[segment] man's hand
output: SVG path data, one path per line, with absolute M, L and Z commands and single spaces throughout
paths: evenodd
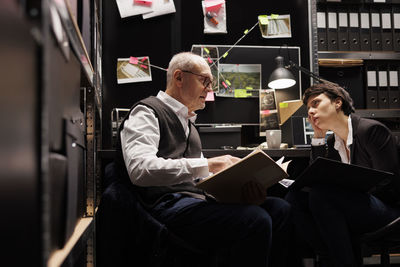
M 224 156 L 220 156 L 212 158 L 207 159 L 208 161 L 209 171 L 213 173 L 215 173 L 224 169 L 239 161 L 241 159 L 230 155 L 222 155 Z
M 265 201 L 266 197 L 266 191 L 260 183 L 253 181 L 248 181 L 242 188 L 242 198 L 243 202 L 247 204 L 258 205 L 262 204 Z

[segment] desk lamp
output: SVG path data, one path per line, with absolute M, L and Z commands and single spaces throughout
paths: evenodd
M 283 89 L 288 88 L 296 84 L 296 80 L 290 70 L 295 69 L 300 71 L 313 78 L 317 81 L 321 83 L 332 83 L 322 78 L 310 71 L 305 68 L 300 66 L 293 62 L 294 61 L 289 60 L 289 65 L 284 67 L 284 58 L 281 56 L 276 56 L 275 60 L 277 64 L 277 68 L 272 72 L 269 78 L 268 87 L 275 89 Z

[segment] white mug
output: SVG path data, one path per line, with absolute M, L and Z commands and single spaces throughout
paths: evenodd
M 277 149 L 275 148 L 280 148 L 281 140 L 281 130 L 266 130 L 266 139 L 268 146 L 268 148 Z

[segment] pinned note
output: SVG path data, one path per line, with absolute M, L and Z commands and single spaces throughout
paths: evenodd
M 228 54 L 228 52 L 226 52 L 223 54 L 223 58 L 225 58 Z
M 209 56 L 207 59 L 210 64 L 214 63 L 213 62 L 211 58 Z
M 259 112 L 263 115 L 267 115 L 271 113 L 271 111 L 269 110 L 262 110 Z
M 222 81 L 222 86 L 223 84 L 224 88 L 227 88 L 228 87 L 224 81 Z
M 209 52 L 208 48 L 204 47 L 203 50 L 204 48 L 204 52 L 205 50 L 207 54 L 210 54 L 210 50 Z
M 269 21 L 267 15 L 260 15 L 258 16 L 259 22 L 263 25 L 268 25 Z
M 279 15 L 277 14 L 271 14 L 270 18 L 271 16 L 271 19 L 278 19 L 279 17 Z
M 244 32 L 245 36 L 249 31 L 247 28 Z
M 208 92 L 206 97 L 205 101 L 215 101 L 214 92 L 212 91 L 213 92 Z
M 246 89 L 235 89 L 234 92 L 234 97 L 237 98 L 246 98 L 252 95 L 250 94 L 252 93 L 248 93 Z
M 145 69 L 149 68 L 145 65 L 141 64 L 140 67 L 141 67 Z
M 136 4 L 150 6 L 152 5 L 152 0 L 134 0 L 134 4 Z
M 225 80 L 226 83 L 230 86 L 231 86 L 231 82 L 229 80 Z
M 138 59 L 135 57 L 130 57 L 129 62 L 131 64 L 136 64 L 134 65 L 138 64 Z
M 279 105 L 280 108 L 287 108 L 289 106 L 287 102 L 280 102 Z
M 213 12 L 218 13 L 220 9 L 225 2 L 224 0 L 204 0 L 204 4 L 206 9 L 206 12 Z

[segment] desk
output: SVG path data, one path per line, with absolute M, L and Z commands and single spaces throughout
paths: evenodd
M 290 158 L 309 158 L 310 154 L 310 148 L 298 148 L 294 149 L 270 149 L 262 150 L 272 158 L 279 158 L 283 156 Z M 203 155 L 207 158 L 219 156 L 227 154 L 238 157 L 243 157 L 252 152 L 252 150 L 248 150 L 226 149 L 203 149 Z M 100 159 L 113 159 L 116 154 L 116 149 L 109 149 L 107 150 L 99 150 L 98 153 Z
M 272 158 L 279 158 L 283 156 L 287 158 L 309 158 L 310 154 L 310 148 L 298 148 L 294 149 L 268 149 L 262 150 Z M 203 149 L 203 155 L 207 158 L 219 156 L 227 154 L 238 157 L 243 157 L 247 155 L 252 152 L 252 150 L 248 150 L 226 149 Z

